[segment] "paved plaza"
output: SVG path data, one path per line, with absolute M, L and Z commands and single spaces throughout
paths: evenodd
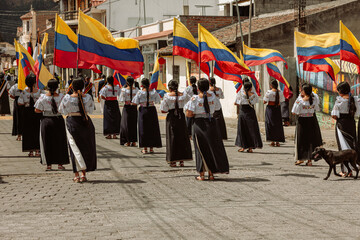
M 10 117 L 1 117 L 0 122 L 0 173 L 1 177 L 0 192 L 0 239 L 360 239 L 360 180 L 331 176 L 328 181 L 324 181 L 328 168 L 323 160 L 310 167 L 294 165 L 294 127 L 286 128 L 287 142 L 279 148 L 272 148 L 267 145 L 251 154 L 237 152 L 238 148 L 234 146 L 236 134 L 236 120 L 228 120 L 228 131 L 230 138 L 224 142 L 230 163 L 230 175 L 218 175 L 216 182 L 202 181 L 195 181 L 195 161 L 187 162 L 185 168 L 170 168 L 165 162 L 165 148 L 157 149 L 154 155 L 142 155 L 138 148 L 123 147 L 119 145 L 119 140 L 106 140 L 102 134 L 102 119 L 100 113 L 96 112 L 93 120 L 96 130 L 98 170 L 88 174 L 89 182 L 81 184 L 71 182 L 73 175 L 70 164 L 66 166 L 67 170 L 46 172 L 44 166 L 40 165 L 38 158 L 28 158 L 26 153 L 21 153 L 21 142 L 17 142 L 11 135 L 12 122 Z M 334 147 L 333 130 L 324 130 L 324 138 L 328 145 Z M 164 115 L 159 115 L 163 145 L 165 141 Z

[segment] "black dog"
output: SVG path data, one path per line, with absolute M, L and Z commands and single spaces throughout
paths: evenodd
M 355 179 L 357 179 L 359 173 L 359 169 L 358 169 L 356 164 L 357 162 L 357 153 L 356 151 L 351 149 L 347 150 L 335 151 L 330 151 L 320 147 L 316 147 L 313 153 L 312 154 L 312 158 L 316 160 L 315 161 L 319 160 L 319 156 L 325 160 L 328 164 L 329 166 L 329 170 L 327 175 L 324 179 L 324 181 L 328 179 L 331 173 L 332 169 L 334 170 L 334 174 L 338 176 L 342 176 L 340 174 L 336 173 L 336 164 L 338 164 L 343 163 L 346 167 L 348 169 L 348 173 L 347 176 L 352 171 L 349 166 L 349 162 L 354 169 L 355 169 L 356 173 Z

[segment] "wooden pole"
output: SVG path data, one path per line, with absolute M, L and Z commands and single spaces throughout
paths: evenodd
M 243 47 L 244 39 L 242 30 L 242 26 L 241 21 L 239 8 L 238 4 L 238 0 L 236 0 L 236 4 L 237 14 L 239 25 L 241 37 L 241 46 L 240 50 L 242 55 L 243 55 Z
M 252 17 L 252 0 L 248 0 L 250 1 L 249 12 L 249 25 L 248 40 L 248 46 L 251 47 L 251 33 Z
M 198 77 L 200 80 L 201 76 L 201 66 L 200 68 L 201 64 L 201 41 L 200 26 L 202 25 L 198 24 L 198 40 L 199 44 L 198 42 L 199 48 L 198 46 L 199 55 L 198 53 L 199 57 L 199 67 L 198 65 L 199 69 L 199 77 Z

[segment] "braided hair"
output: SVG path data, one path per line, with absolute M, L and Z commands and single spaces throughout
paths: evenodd
M 149 91 L 150 83 L 149 79 L 145 78 L 144 77 L 141 81 L 141 85 L 146 89 L 147 94 L 146 97 L 147 95 L 147 100 L 146 107 L 149 107 L 149 94 L 150 96 Z
M 34 86 L 36 83 L 36 78 L 35 74 L 31 73 L 26 77 L 25 82 L 26 86 L 30 89 L 30 93 L 34 92 L 33 91 Z M 34 107 L 35 102 L 33 96 L 30 95 L 30 107 Z
M 209 82 L 210 86 L 214 88 L 213 93 L 214 91 L 215 96 L 216 94 L 216 81 L 214 77 L 210 77 Z
M 351 90 L 350 86 L 348 82 L 342 82 L 338 84 L 337 89 L 340 94 L 344 94 L 344 95 L 348 94 L 349 96 L 349 115 L 352 117 L 354 117 L 356 111 L 356 107 L 354 98 L 351 94 Z
M 58 112 L 57 105 L 54 98 L 54 95 L 58 87 L 58 81 L 55 79 L 50 79 L 47 84 L 47 87 L 50 93 L 52 98 L 51 99 L 51 105 L 53 114 L 57 114 Z
M 169 91 L 170 90 L 175 92 L 175 116 L 178 116 L 180 119 L 181 117 L 179 113 L 178 93 L 178 82 L 174 80 L 170 80 L 168 84 Z
M 309 102 L 311 106 L 313 103 L 313 96 L 314 98 L 312 91 L 312 86 L 309 84 L 305 84 L 301 86 L 303 87 L 302 88 L 304 92 L 308 97 L 309 95 Z
M 198 94 L 197 89 L 198 89 L 196 85 L 196 82 L 197 80 L 195 76 L 191 76 L 190 79 L 190 83 L 193 89 L 193 94 L 196 95 Z
M 73 81 L 73 85 L 74 93 L 75 91 L 78 95 L 78 105 L 80 112 L 80 113 L 82 117 L 85 122 L 88 122 L 88 117 L 87 117 L 83 101 L 82 92 L 82 91 L 84 87 L 84 81 L 81 79 L 83 78 L 75 78 Z
M 280 97 L 278 88 L 278 84 L 277 80 L 273 79 L 270 84 L 273 89 L 276 89 L 275 104 L 277 106 L 279 105 L 280 101 Z
M 113 76 L 109 76 L 108 78 L 107 76 L 107 82 L 112 86 L 113 94 L 114 95 L 115 95 L 115 91 L 114 80 Z
M 248 81 L 247 80 L 244 84 L 244 90 L 246 94 L 246 96 L 250 106 L 252 106 L 252 104 L 250 104 L 249 97 L 249 93 L 248 93 L 252 88 L 252 84 Z
M 209 89 L 209 81 L 205 78 L 201 78 L 200 80 L 199 78 L 198 85 L 199 91 L 203 93 L 204 104 L 205 112 L 208 114 L 210 114 L 210 109 L 208 101 L 207 92 Z
M 133 86 L 134 82 L 134 78 L 132 76 L 128 76 L 126 80 L 126 83 L 127 85 L 130 89 L 130 101 L 132 100 Z

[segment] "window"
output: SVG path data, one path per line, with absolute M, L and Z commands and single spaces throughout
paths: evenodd
M 180 68 L 179 65 L 174 65 L 173 68 L 173 80 L 175 80 L 179 82 L 180 78 L 179 79 L 180 74 L 179 76 L 180 72 Z
M 30 21 L 26 21 L 26 32 L 30 32 Z

